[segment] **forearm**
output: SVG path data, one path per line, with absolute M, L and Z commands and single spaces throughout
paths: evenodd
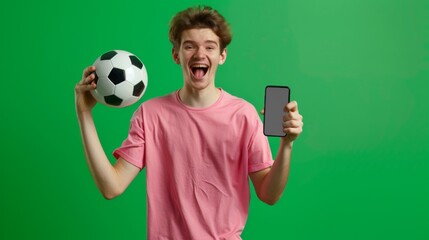
M 267 203 L 271 205 L 277 202 L 280 198 L 284 190 L 288 180 L 290 166 L 292 147 L 292 142 L 287 142 L 282 140 L 275 160 L 270 171 L 266 175 L 263 180 L 261 187 L 261 198 Z
M 118 178 L 115 170 L 108 159 L 104 151 L 100 142 L 92 116 L 91 112 L 78 112 L 78 121 L 79 121 L 82 139 L 86 160 L 92 175 L 96 184 L 100 191 L 106 199 L 110 199 L 120 194 L 121 189 L 118 185 Z

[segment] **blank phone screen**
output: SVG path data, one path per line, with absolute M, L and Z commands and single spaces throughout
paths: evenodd
M 283 136 L 287 135 L 283 131 L 283 117 L 285 113 L 284 108 L 287 103 L 289 103 L 290 97 L 290 88 L 283 86 L 267 86 L 265 90 L 264 118 L 264 134 L 268 136 Z

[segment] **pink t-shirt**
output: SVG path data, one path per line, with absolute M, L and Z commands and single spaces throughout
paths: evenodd
M 247 220 L 250 197 L 248 173 L 258 171 L 271 166 L 273 162 L 268 140 L 263 134 L 262 123 L 255 108 L 249 103 L 222 90 L 221 95 L 215 103 L 206 108 L 192 108 L 182 104 L 177 92 L 161 97 L 146 101 L 137 109 L 132 118 L 129 134 L 120 147 L 113 152 L 116 158 L 120 157 L 140 168 L 146 167 L 148 219 L 147 223 L 148 239 L 200 240 L 211 239 L 239 239 Z

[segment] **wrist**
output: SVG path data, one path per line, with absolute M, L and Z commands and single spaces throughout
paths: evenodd
M 290 141 L 290 139 L 286 137 L 282 137 L 280 143 L 280 147 L 285 148 L 287 148 L 292 149 L 293 145 L 293 141 Z
M 86 118 L 92 118 L 92 111 L 90 110 L 81 110 L 77 109 L 76 112 L 77 116 L 79 120 L 82 120 Z

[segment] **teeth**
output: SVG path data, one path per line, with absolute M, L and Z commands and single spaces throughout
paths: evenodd
M 207 68 L 207 65 L 201 64 L 196 64 L 191 66 L 194 68 Z

